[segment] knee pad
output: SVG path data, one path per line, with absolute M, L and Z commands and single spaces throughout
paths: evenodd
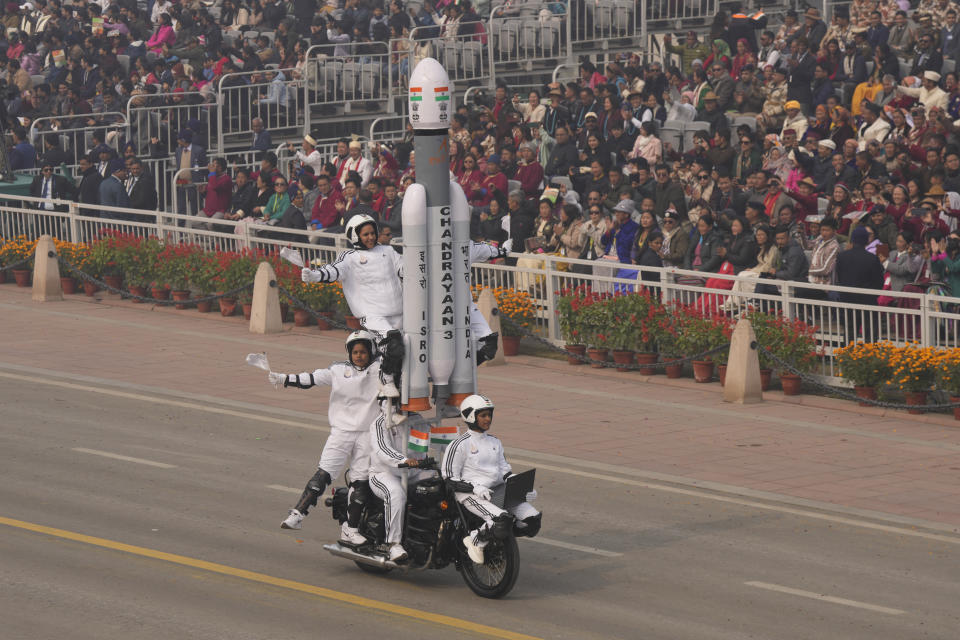
M 528 517 L 521 521 L 524 526 L 522 527 L 517 527 L 516 535 L 518 535 L 532 538 L 539 532 L 541 525 L 542 514 L 538 513 L 537 515 Z
M 495 357 L 497 350 L 499 334 L 495 332 L 483 337 L 478 340 L 478 347 L 476 355 L 476 361 L 478 365 L 486 361 L 491 360 Z
M 397 330 L 389 330 L 386 335 L 379 343 L 379 347 L 382 354 L 381 370 L 385 373 L 393 376 L 398 379 L 402 371 L 405 347 L 404 349 L 403 337 L 401 332 Z
M 329 474 L 321 468 L 318 469 L 313 476 L 308 482 L 305 491 L 307 490 L 322 494 L 328 486 L 332 483 L 332 479 Z
M 369 481 L 363 480 L 350 483 L 350 487 L 352 490 L 349 498 L 351 503 L 363 505 L 368 501 L 370 494 Z
M 491 528 L 491 532 L 493 536 L 499 539 L 504 539 L 512 532 L 514 518 L 510 515 L 505 513 L 495 517 Z

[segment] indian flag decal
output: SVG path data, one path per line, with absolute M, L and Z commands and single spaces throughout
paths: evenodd
M 435 101 L 439 102 L 446 101 L 450 101 L 449 88 L 445 86 L 443 87 L 438 87 L 434 88 L 435 96 Z
M 422 101 L 422 87 L 409 87 L 409 100 L 416 102 Z
M 408 446 L 409 450 L 420 452 L 427 452 L 429 445 L 429 434 L 415 429 L 411 429 L 409 437 Z
M 431 444 L 446 445 L 458 436 L 458 428 L 455 426 L 446 427 L 437 425 L 431 425 Z

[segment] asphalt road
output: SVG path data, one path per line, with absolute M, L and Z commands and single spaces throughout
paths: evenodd
M 521 540 L 522 571 L 515 590 L 503 601 L 475 598 L 454 569 L 381 577 L 364 574 L 350 562 L 330 556 L 320 546 L 336 538 L 337 526 L 324 508 L 313 512 L 300 532 L 282 531 L 278 525 L 313 469 L 325 437 L 324 420 L 214 405 L 204 411 L 159 395 L 113 389 L 99 394 L 67 381 L 55 385 L 4 377 L 0 383 L 0 636 L 6 640 L 113 638 L 443 638 L 514 637 L 597 639 L 856 639 L 956 638 L 960 628 L 958 571 L 959 536 L 686 487 L 641 482 L 628 473 L 525 452 L 515 470 L 538 463 L 538 506 L 545 514 L 541 540 Z M 412 610 L 450 617 L 439 623 Z M 498 411 L 497 420 L 509 420 L 509 411 Z

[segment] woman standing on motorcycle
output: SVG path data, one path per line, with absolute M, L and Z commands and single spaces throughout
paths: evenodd
M 447 447 L 441 466 L 441 473 L 445 479 L 466 482 L 473 486 L 472 492 L 455 492 L 456 500 L 468 510 L 483 519 L 484 523 L 481 527 L 470 532 L 462 541 L 470 557 L 477 564 L 484 563 L 484 548 L 493 529 L 502 526 L 509 526 L 512 519 L 506 512 L 490 501 L 492 488 L 503 483 L 512 473 L 511 467 L 505 459 L 502 445 L 499 439 L 487 433 L 491 427 L 494 405 L 487 397 L 475 394 L 466 398 L 460 405 L 460 413 L 468 429 Z M 533 537 L 540 530 L 541 514 L 526 501 L 510 509 L 511 513 L 517 520 L 518 534 Z M 527 494 L 528 501 L 536 497 L 536 491 Z
M 331 431 L 324 445 L 317 471 L 307 484 L 298 502 L 280 526 L 285 529 L 299 529 L 310 507 L 316 506 L 318 497 L 343 470 L 349 459 L 351 466 L 348 472 L 350 487 L 348 502 L 348 520 L 342 525 L 341 539 L 352 544 L 359 544 L 365 541 L 356 529 L 369 488 L 367 483 L 369 462 L 370 426 L 380 413 L 379 398 L 399 396 L 391 377 L 381 372 L 381 360 L 377 358 L 376 340 L 373 334 L 363 329 L 350 334 L 346 341 L 346 350 L 350 361 L 333 363 L 329 368 L 296 374 L 269 373 L 267 380 L 277 388 L 293 387 L 307 389 L 320 385 L 331 387 L 328 415 Z

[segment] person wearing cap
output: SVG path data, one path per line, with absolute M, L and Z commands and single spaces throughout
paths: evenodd
M 831 139 L 827 138 L 817 142 L 817 151 L 814 160 L 814 167 L 812 175 L 816 183 L 822 183 L 830 173 L 832 169 L 832 157 L 836 150 L 836 145 Z
M 671 206 L 664 213 L 661 229 L 663 236 L 663 242 L 660 253 L 664 266 L 669 267 L 682 268 L 689 245 L 692 226 L 689 220 L 682 220 L 680 214 Z
M 779 134 L 781 139 L 785 137 L 788 130 L 793 130 L 796 140 L 802 139 L 809 126 L 809 121 L 803 114 L 801 110 L 801 104 L 796 100 L 789 100 L 784 104 L 785 116 L 781 130 Z
M 544 178 L 543 168 L 537 160 L 537 152 L 536 145 L 532 142 L 524 142 L 520 147 L 520 159 L 514 179 L 521 183 L 521 188 L 528 198 L 533 198 L 538 194 Z M 500 193 L 505 197 L 507 192 L 501 189 Z
M 372 166 L 369 160 L 362 155 L 362 144 L 357 140 L 351 140 L 348 145 L 348 155 L 343 164 L 340 180 L 341 187 L 345 187 L 347 178 L 351 172 L 356 172 L 360 177 L 361 182 L 359 186 L 361 189 L 367 184 L 372 176 Z
M 852 41 L 852 27 L 850 18 L 849 7 L 843 5 L 839 5 L 834 8 L 833 15 L 833 19 L 831 24 L 825 33 L 821 42 L 825 43 L 830 41 L 836 39 L 842 51 L 847 43 Z
M 764 85 L 763 90 L 764 101 L 761 112 L 757 117 L 757 125 L 759 133 L 763 133 L 773 130 L 779 130 L 785 117 L 784 105 L 787 101 L 788 85 L 787 81 L 788 73 L 782 60 L 780 64 L 774 67 L 772 81 Z
M 810 7 L 804 13 L 803 24 L 788 41 L 788 44 L 792 44 L 801 39 L 805 40 L 806 44 L 804 47 L 814 51 L 819 50 L 823 38 L 827 31 L 827 25 L 821 18 L 821 14 L 818 8 Z
M 99 184 L 99 198 L 101 206 L 105 206 L 125 208 L 129 206 L 129 199 L 124 184 L 126 177 L 126 165 L 118 159 L 111 160 L 109 171 L 110 175 Z M 102 210 L 99 217 L 110 219 L 125 219 L 124 214 L 114 211 Z
M 559 88 L 551 88 L 548 94 L 549 104 L 545 107 L 543 117 L 541 121 L 541 131 L 548 135 L 555 138 L 557 127 L 569 123 L 570 119 L 570 111 L 562 104 L 563 98 L 563 91 Z
M 621 200 L 613 209 L 613 222 L 602 237 L 605 255 L 615 251 L 618 261 L 623 264 L 630 264 L 632 260 L 633 243 L 640 225 L 632 219 L 635 209 L 633 200 Z
M 949 95 L 939 87 L 939 82 L 941 78 L 940 74 L 935 71 L 930 70 L 922 72 L 921 87 L 913 87 L 907 86 L 906 81 L 898 87 L 898 92 L 918 99 L 925 109 L 926 114 L 929 118 L 931 109 L 937 108 L 944 112 L 946 111 L 949 99 Z
M 310 167 L 313 171 L 314 175 L 318 175 L 322 171 L 324 163 L 320 154 L 316 149 L 316 140 L 312 137 L 307 135 L 303 137 L 301 150 L 297 150 L 294 157 L 294 160 Z M 292 143 L 287 143 L 287 150 L 293 152 L 295 147 Z
M 729 126 L 726 116 L 719 108 L 717 95 L 710 89 L 703 97 L 704 108 L 697 111 L 696 121 L 709 123 L 711 135 L 719 128 L 725 128 Z

